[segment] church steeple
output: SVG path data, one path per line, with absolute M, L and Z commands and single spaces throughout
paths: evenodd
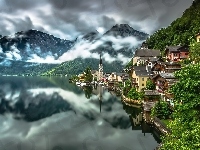
M 98 79 L 100 82 L 103 78 L 103 67 L 101 55 L 100 53 L 99 67 L 99 74 Z
M 100 53 L 100 60 L 99 64 L 102 64 L 102 60 L 101 55 Z

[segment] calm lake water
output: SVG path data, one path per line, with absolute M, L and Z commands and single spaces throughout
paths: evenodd
M 68 78 L 56 77 L 52 78 L 44 77 L 0 77 L 0 150 L 153 150 L 158 145 L 159 141 L 157 132 L 144 123 L 142 121 L 141 109 L 126 106 L 121 102 L 120 98 L 109 92 L 101 87 L 83 89 L 72 84 L 68 83 Z

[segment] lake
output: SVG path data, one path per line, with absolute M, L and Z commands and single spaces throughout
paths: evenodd
M 160 142 L 158 133 L 142 121 L 142 116 L 140 108 L 127 106 L 122 103 L 119 97 L 112 93 L 100 86 L 84 88 L 84 89 L 73 84 L 68 83 L 68 77 L 0 77 L 0 149 L 3 150 L 153 150 L 158 144 Z

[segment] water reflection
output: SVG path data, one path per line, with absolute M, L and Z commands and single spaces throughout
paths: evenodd
M 34 78 L 12 77 L 0 77 L 0 127 L 0 149 L 12 150 L 19 149 L 23 150 L 32 149 L 45 149 L 52 150 L 59 147 L 62 150 L 71 149 L 75 150 L 84 149 L 92 150 L 97 148 L 115 150 L 120 148 L 125 149 L 137 149 L 135 150 L 154 149 L 158 144 L 150 134 L 143 136 L 141 130 L 130 130 L 135 126 L 139 126 L 138 120 L 137 118 L 139 110 L 132 110 L 122 105 L 120 99 L 117 97 L 112 95 L 101 87 L 93 88 L 92 93 L 90 93 L 92 89 L 87 89 L 87 94 L 81 88 L 67 82 L 67 78 Z M 143 143 L 144 147 L 140 145 Z
M 85 97 L 88 99 L 90 99 L 92 95 L 93 87 L 91 86 L 84 86 L 82 87 L 85 93 Z

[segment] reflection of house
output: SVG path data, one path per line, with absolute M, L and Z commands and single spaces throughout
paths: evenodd
M 161 56 L 160 52 L 159 50 L 145 49 L 137 49 L 135 52 L 135 54 L 133 60 L 133 65 L 135 64 L 139 65 L 142 64 L 146 64 L 144 63 L 148 60 L 153 61 L 157 60 L 157 57 Z
M 166 60 L 176 62 L 182 60 L 180 59 L 184 59 L 188 58 L 189 54 L 188 56 L 189 52 L 189 47 L 187 46 L 168 46 L 170 47 L 166 47 L 165 52 L 166 56 Z
M 133 82 L 133 86 L 135 86 L 138 91 L 142 91 L 140 90 L 146 87 L 146 82 L 149 77 L 150 72 L 148 71 L 150 70 L 149 67 L 145 66 L 134 66 L 133 69 L 132 78 Z
M 136 116 L 135 118 L 131 116 L 130 117 L 131 122 L 132 126 L 132 128 L 136 126 L 141 124 L 142 120 L 142 114 L 141 113 L 137 115 Z

